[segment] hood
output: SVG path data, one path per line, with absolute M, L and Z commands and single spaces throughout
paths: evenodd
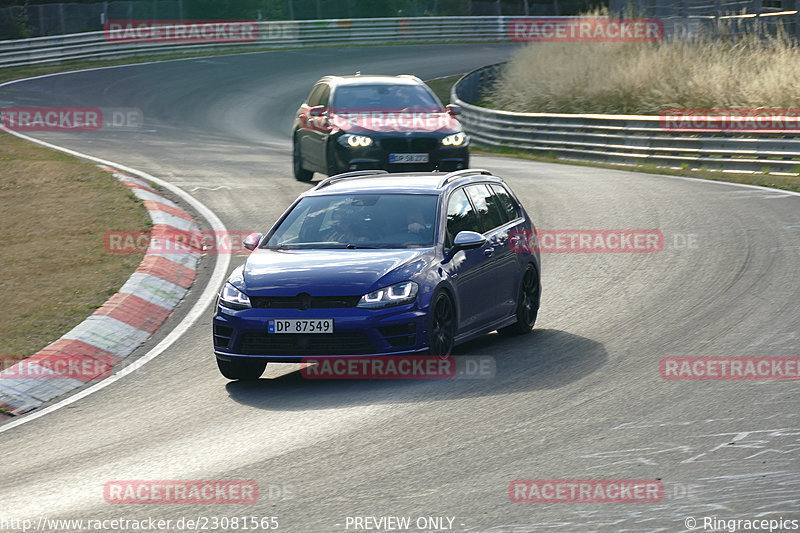
M 281 250 L 257 249 L 248 258 L 243 271 L 243 284 L 240 288 L 251 296 L 295 296 L 303 291 L 315 296 L 352 296 L 365 294 L 386 285 L 411 279 L 413 275 L 421 270 L 425 262 L 423 258 L 431 249 L 418 249 L 384 250 L 344 250 L 340 249 L 324 250 Z M 385 280 L 381 279 L 392 272 L 396 273 Z

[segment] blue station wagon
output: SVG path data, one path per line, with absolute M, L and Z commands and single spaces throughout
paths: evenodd
M 220 292 L 213 321 L 214 350 L 221 374 L 230 379 L 259 379 L 268 362 L 301 362 L 304 357 L 422 354 L 449 355 L 454 345 L 498 329 L 502 333 L 529 333 L 534 326 L 540 303 L 540 259 L 538 251 L 516 241 L 535 236 L 535 226 L 507 183 L 485 170 L 468 169 L 447 173 L 434 172 L 391 174 L 378 170 L 356 171 L 329 177 L 299 197 L 266 234 L 251 234 L 244 245 L 252 251 L 244 264 L 234 270 Z

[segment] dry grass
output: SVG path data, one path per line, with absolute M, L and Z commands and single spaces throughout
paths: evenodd
M 109 173 L 76 158 L 41 148 L 4 133 L 0 133 L 0 238 L 2 244 L 0 288 L 0 356 L 30 355 L 55 340 L 89 315 L 123 284 L 141 261 L 142 255 L 114 255 L 104 252 L 103 235 L 108 230 L 146 230 L 150 224 L 147 212 L 136 198 Z
M 495 108 L 526 112 L 649 114 L 656 114 L 667 108 L 800 108 L 800 46 L 794 41 L 781 36 L 761 38 L 753 34 L 737 38 L 713 39 L 709 36 L 653 43 L 533 43 L 519 50 L 509 63 L 493 94 L 484 103 Z

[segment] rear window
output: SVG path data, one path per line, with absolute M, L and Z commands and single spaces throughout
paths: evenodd
M 474 205 L 478 215 L 483 233 L 490 231 L 504 224 L 508 220 L 500 210 L 496 198 L 486 184 L 478 184 L 465 187 Z
M 518 206 L 514 200 L 503 186 L 495 184 L 490 185 L 497 198 L 499 205 L 506 213 L 508 220 L 514 220 L 520 216 Z

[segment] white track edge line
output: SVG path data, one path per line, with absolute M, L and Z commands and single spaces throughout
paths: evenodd
M 67 406 L 81 399 L 101 390 L 139 369 L 165 351 L 187 331 L 202 315 L 205 309 L 216 297 L 218 288 L 224 281 L 230 262 L 230 257 L 226 254 L 215 254 L 217 259 L 209 282 L 190 311 L 171 332 L 146 354 L 109 377 L 54 404 L 12 420 L 0 426 L 0 434 Z M 121 170 L 157 184 L 169 190 L 187 202 L 204 217 L 215 231 L 226 232 L 226 227 L 212 210 L 180 188 L 166 181 L 141 171 L 116 163 L 45 142 L 26 135 L 3 129 L 11 134 L 39 145 Z

